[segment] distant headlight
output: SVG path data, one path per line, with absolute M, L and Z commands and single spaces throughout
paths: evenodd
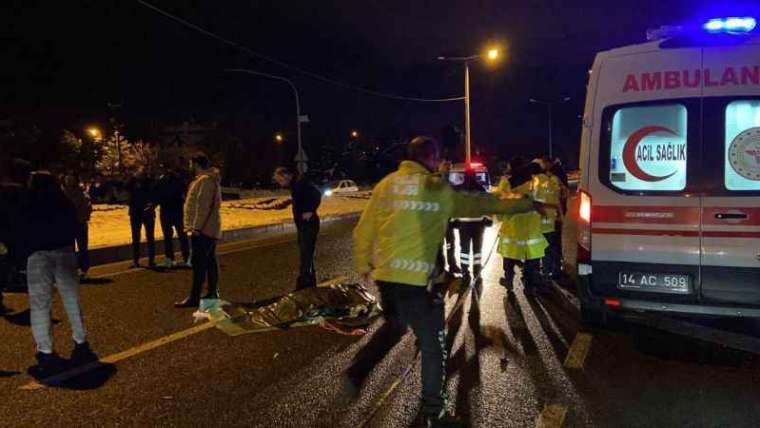
M 333 191 L 329 189 L 324 192 L 324 195 L 329 197 L 330 196 L 333 194 Z

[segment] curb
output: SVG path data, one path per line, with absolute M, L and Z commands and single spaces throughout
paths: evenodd
M 231 242 L 248 240 L 266 235 L 270 235 L 280 233 L 291 233 L 296 231 L 295 223 L 291 220 L 285 222 L 223 231 L 222 242 L 227 243 Z M 91 266 L 95 266 L 100 265 L 123 261 L 127 261 L 132 259 L 132 253 L 131 244 L 124 244 L 116 246 L 104 247 L 89 250 Z M 322 225 L 327 224 L 345 221 L 357 220 L 361 213 L 351 213 L 327 216 L 320 219 Z M 155 244 L 157 258 L 164 254 L 164 246 L 163 239 L 157 239 Z M 140 251 L 142 257 L 147 256 L 147 242 L 141 242 Z M 179 248 L 179 241 L 175 237 L 174 242 L 174 248 Z

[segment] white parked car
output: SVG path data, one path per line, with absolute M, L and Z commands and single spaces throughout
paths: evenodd
M 338 195 L 342 194 L 359 192 L 359 188 L 356 183 L 352 180 L 343 180 L 331 184 L 326 187 L 324 191 L 324 195 L 327 196 Z

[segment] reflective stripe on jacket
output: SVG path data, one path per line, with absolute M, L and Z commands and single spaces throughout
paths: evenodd
M 542 228 L 542 216 L 536 212 L 526 213 L 499 217 L 501 224 L 499 232 L 499 241 L 497 250 L 502 257 L 517 260 L 531 260 L 543 258 L 548 243 L 544 236 Z M 532 193 L 533 182 L 529 181 L 512 190 L 507 178 L 502 178 L 496 191 L 504 197 L 513 198 Z
M 511 214 L 530 211 L 532 207 L 531 199 L 527 196 L 502 201 L 493 194 L 474 193 L 454 191 L 439 175 L 430 172 L 420 164 L 412 161 L 403 161 L 397 171 L 387 176 L 377 184 L 354 232 L 354 261 L 358 273 L 372 272 L 375 280 L 419 286 L 425 286 L 435 265 L 437 255 L 440 250 L 450 218 L 465 217 L 477 217 L 489 214 Z
M 561 193 L 561 184 L 556 176 L 541 173 L 533 176 L 532 195 L 535 200 L 550 205 L 559 206 Z M 549 233 L 555 231 L 555 224 L 558 217 L 558 210 L 555 208 L 547 208 L 546 213 L 547 215 L 542 218 L 542 233 Z

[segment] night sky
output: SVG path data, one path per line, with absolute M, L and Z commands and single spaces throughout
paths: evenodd
M 646 28 L 747 11 L 753 3 L 727 5 L 715 2 L 647 0 L 527 1 L 490 0 L 468 1 L 413 1 L 285 0 L 271 1 L 149 0 L 157 6 L 261 54 L 353 86 L 394 94 L 432 98 L 462 95 L 463 70 L 457 65 L 437 62 L 438 55 L 471 55 L 478 52 L 490 41 L 499 41 L 507 48 L 507 59 L 496 67 L 475 66 L 472 71 L 473 139 L 475 145 L 503 157 L 540 151 L 546 140 L 546 110 L 528 103 L 528 98 L 559 99 L 568 95 L 573 101 L 555 109 L 555 143 L 573 164 L 580 134 L 579 120 L 585 95 L 586 73 L 597 51 L 645 40 Z M 462 125 L 462 103 L 417 103 L 380 98 L 317 80 L 260 59 L 176 23 L 134 1 L 5 1 L 0 41 L 2 52 L 0 118 L 33 118 L 40 126 L 76 129 L 106 119 L 106 102 L 121 103 L 123 115 L 133 121 L 178 122 L 192 118 L 202 121 L 220 120 L 231 115 L 250 115 L 256 133 L 270 134 L 279 128 L 292 133 L 294 112 L 289 88 L 278 83 L 222 72 L 229 67 L 249 68 L 293 78 L 300 90 L 304 112 L 312 118 L 305 128 L 305 144 L 311 139 L 326 141 L 347 138 L 350 129 L 358 129 L 364 138 L 389 139 L 424 133 L 445 138 L 444 128 Z

